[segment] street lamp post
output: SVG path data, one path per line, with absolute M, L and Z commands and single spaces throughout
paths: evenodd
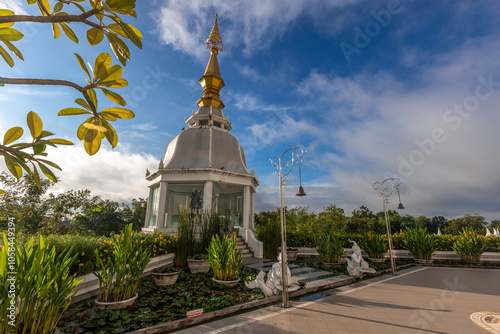
M 281 250 L 282 266 L 281 271 L 282 275 L 282 288 L 283 286 L 282 295 L 282 307 L 287 309 L 288 304 L 287 277 L 286 279 L 287 257 L 286 236 L 285 209 L 284 188 L 289 178 L 288 175 L 291 171 L 295 163 L 299 166 L 302 162 L 302 156 L 306 153 L 301 145 L 293 148 L 289 148 L 283 152 L 280 156 L 276 155 L 271 159 L 271 165 L 277 169 L 276 173 L 279 177 L 280 208 L 281 234 Z M 287 152 L 291 152 L 291 161 L 287 161 L 283 162 L 283 157 Z
M 388 239 L 389 253 L 393 275 L 396 275 L 395 262 L 393 256 L 393 251 L 392 236 L 388 211 L 387 206 L 389 199 L 395 189 L 398 191 L 399 200 L 399 204 L 398 209 L 404 209 L 403 205 L 402 205 L 399 193 L 399 188 L 401 184 L 400 180 L 397 178 L 389 178 L 381 182 L 377 182 L 373 184 L 374 189 L 378 191 L 378 195 L 382 198 L 386 225 Z

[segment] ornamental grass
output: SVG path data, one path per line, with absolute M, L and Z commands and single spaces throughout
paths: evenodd
M 230 240 L 225 236 L 221 239 L 217 234 L 213 236 L 210 244 L 208 248 L 208 257 L 216 279 L 223 281 L 230 281 L 239 279 L 239 275 L 243 265 L 243 259 L 241 255 L 241 251 L 236 250 L 237 243 L 236 240 L 236 235 L 234 232 Z
M 344 253 L 344 249 L 342 239 L 339 235 L 334 232 L 324 232 L 316 241 L 317 246 L 316 250 L 320 255 L 323 261 L 327 263 L 339 263 L 341 258 Z
M 435 236 L 427 233 L 426 229 L 416 227 L 418 228 L 410 228 L 406 230 L 403 234 L 403 240 L 407 250 L 409 250 L 413 255 L 415 259 L 431 260 L 433 252 L 437 250 L 437 244 Z
M 474 231 L 468 228 L 464 228 L 461 235 L 456 238 L 453 247 L 453 249 L 462 260 L 467 262 L 480 263 L 481 254 L 485 251 L 488 246 L 484 236 L 476 234 Z
M 388 248 L 387 238 L 385 238 L 381 235 L 366 233 L 360 237 L 360 246 L 367 254 L 370 258 L 379 259 L 384 259 L 387 252 Z

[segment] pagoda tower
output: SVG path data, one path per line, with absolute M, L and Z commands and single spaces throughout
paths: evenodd
M 254 194 L 259 182 L 254 171 L 248 172 L 245 154 L 237 138 L 230 132 L 232 125 L 223 112 L 224 104 L 220 97 L 220 91 L 225 85 L 220 72 L 217 56 L 223 47 L 216 16 L 212 30 L 207 40 L 207 47 L 210 51 L 210 57 L 204 73 L 199 82 L 203 89 L 203 95 L 197 100 L 198 110 L 185 120 L 187 127 L 170 141 L 156 171 L 151 173 L 147 170 L 146 179 L 149 183 L 149 197 L 144 231 L 151 232 L 157 230 L 176 234 L 181 210 L 208 212 L 215 210 L 220 216 L 229 220 L 234 228 L 238 228 L 240 233 L 254 251 L 254 255 L 259 256 L 261 244 L 255 237 L 252 231 L 254 227 Z

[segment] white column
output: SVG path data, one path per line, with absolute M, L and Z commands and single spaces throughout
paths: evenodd
M 145 228 L 149 227 L 149 224 L 151 212 L 153 204 L 152 202 L 153 192 L 154 187 L 149 186 L 149 192 L 147 208 L 145 220 L 145 224 L 144 226 Z
M 250 228 L 253 229 L 255 228 L 254 218 L 255 210 L 255 192 L 253 191 L 251 191 L 251 202 L 250 219 Z
M 204 212 L 210 212 L 212 209 L 213 181 L 205 181 L 204 185 L 203 198 L 203 208 Z
M 165 181 L 160 181 L 159 197 L 159 201 L 157 217 L 156 228 L 160 229 L 164 228 L 163 223 L 164 225 L 164 218 L 166 210 L 167 188 L 167 182 Z
M 244 186 L 243 205 L 243 228 L 248 229 L 250 228 L 250 195 L 251 197 L 250 190 L 250 186 Z

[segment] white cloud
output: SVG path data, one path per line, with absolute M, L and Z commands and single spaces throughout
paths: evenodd
M 356 14 L 350 11 L 341 11 L 340 8 L 347 7 L 360 1 L 355 0 L 345 1 L 312 2 L 307 0 L 288 1 L 284 0 L 269 1 L 265 0 L 250 1 L 212 0 L 195 0 L 191 1 L 171 0 L 160 4 L 158 9 L 152 14 L 158 25 L 158 32 L 162 41 L 176 49 L 201 59 L 206 56 L 204 44 L 213 24 L 213 16 L 216 10 L 220 18 L 219 25 L 223 42 L 231 48 L 239 47 L 243 43 L 243 52 L 247 56 L 269 47 L 273 42 L 275 38 L 280 38 L 290 31 L 290 26 L 305 18 L 312 19 L 316 26 L 328 26 L 328 33 L 335 32 L 343 28 L 342 22 Z
M 135 124 L 131 125 L 131 128 L 143 131 L 148 131 L 152 130 L 157 129 L 157 126 L 152 124 L 151 122 L 147 122 L 149 123 Z
M 26 15 L 28 14 L 25 9 L 23 4 L 21 4 L 19 0 L 0 0 L 0 8 L 8 9 L 12 10 L 15 14 L 20 15 Z
M 55 162 L 61 167 L 62 171 L 54 170 L 55 174 L 61 180 L 50 190 L 54 193 L 61 193 L 73 189 L 90 189 L 93 195 L 121 202 L 130 202 L 131 199 L 140 197 L 145 198 L 149 195 L 148 190 L 148 184 L 145 178 L 146 167 L 154 171 L 158 165 L 158 160 L 151 155 L 134 153 L 130 152 L 130 148 L 123 144 L 113 150 L 104 147 L 94 156 L 88 156 L 81 144 L 75 146 L 61 146 L 56 149 L 49 149 L 48 159 Z
M 325 153 L 321 150 L 309 149 L 308 159 L 312 164 L 330 171 L 330 181 L 339 184 L 330 197 L 332 202 L 344 208 L 348 212 L 361 205 L 367 205 L 374 211 L 381 211 L 380 200 L 372 186 L 375 181 L 380 181 L 390 176 L 399 176 L 405 181 L 401 195 L 406 208 L 401 214 L 459 216 L 466 213 L 478 212 L 490 219 L 499 219 L 500 213 L 494 200 L 500 197 L 500 175 L 497 171 L 500 161 L 498 151 L 500 115 L 497 110 L 500 103 L 500 81 L 500 60 L 496 56 L 500 48 L 500 43 L 492 38 L 465 41 L 463 46 L 447 53 L 436 56 L 425 64 L 408 61 L 418 68 L 422 74 L 411 82 L 386 73 L 360 73 L 351 77 L 342 78 L 314 71 L 299 85 L 301 93 L 309 97 L 312 107 L 316 106 L 317 118 L 326 119 L 333 116 L 334 131 L 322 133 L 315 144 L 327 149 Z M 495 92 L 482 99 L 476 99 L 476 87 L 485 96 L 490 91 L 481 83 L 491 75 Z M 462 115 L 452 111 L 455 105 L 462 105 L 478 101 L 478 106 L 471 105 L 472 112 L 463 108 Z M 336 116 L 349 118 L 351 112 L 357 117 L 355 121 L 346 120 L 335 124 Z M 392 210 L 397 206 L 397 195 L 391 201 Z M 433 131 L 438 131 L 438 143 L 432 136 Z

